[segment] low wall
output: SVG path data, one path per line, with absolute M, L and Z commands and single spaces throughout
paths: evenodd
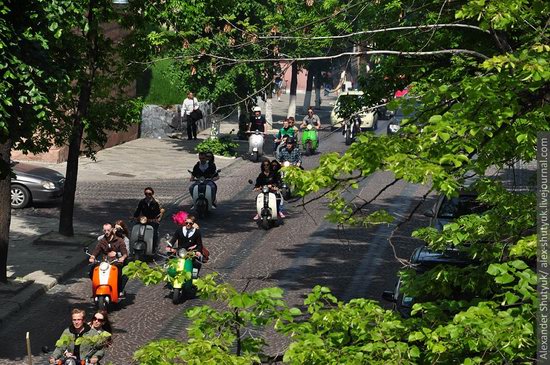
M 187 125 L 180 116 L 181 112 L 181 105 L 174 105 L 168 109 L 157 105 L 145 105 L 142 111 L 140 130 L 140 138 L 164 138 L 176 133 L 182 133 L 185 137 Z M 197 122 L 198 132 L 210 127 L 212 109 L 211 105 L 205 102 L 199 102 L 199 107 L 203 114 L 203 119 Z

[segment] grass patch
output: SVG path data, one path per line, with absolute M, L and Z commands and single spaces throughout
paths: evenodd
M 182 102 L 185 97 L 185 90 L 173 84 L 170 75 L 171 60 L 163 60 L 155 63 L 152 68 L 147 70 L 137 82 L 137 95 L 143 97 L 144 103 L 165 106 L 182 103 Z

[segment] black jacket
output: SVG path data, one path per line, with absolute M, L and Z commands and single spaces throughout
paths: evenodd
M 138 203 L 138 206 L 134 214 L 135 219 L 140 216 L 144 216 L 150 219 L 155 219 L 159 217 L 160 213 L 160 206 L 158 202 L 154 199 L 148 204 L 145 198 Z
M 194 229 L 193 234 L 188 237 L 183 233 L 184 228 L 178 228 L 172 237 L 170 241 L 174 248 L 184 248 L 187 250 L 191 249 L 197 251 L 202 252 L 202 240 L 200 232 L 198 229 Z M 176 246 L 173 244 L 177 242 Z
M 196 178 L 204 177 L 207 178 L 214 178 L 218 176 L 216 165 L 212 163 L 209 163 L 207 168 L 204 172 L 199 168 L 200 162 L 197 162 L 194 167 L 192 172 L 192 176 Z
M 264 116 L 262 115 L 258 118 L 256 116 L 252 116 L 250 120 L 250 131 L 254 131 L 258 130 L 262 132 L 264 132 L 264 126 L 267 122 Z
M 280 175 L 277 173 L 271 172 L 267 175 L 266 175 L 262 172 L 257 176 L 255 187 L 257 188 L 266 185 L 273 185 L 278 187 L 280 184 Z

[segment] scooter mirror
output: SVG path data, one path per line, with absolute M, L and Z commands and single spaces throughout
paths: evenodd
M 84 252 L 87 253 L 89 252 L 89 250 L 87 246 L 86 245 L 83 249 Z
M 41 349 L 42 353 L 46 354 L 50 352 L 50 350 L 48 346 L 41 346 L 43 347 Z
M 253 182 L 250 178 L 248 181 L 249 184 L 253 184 Z

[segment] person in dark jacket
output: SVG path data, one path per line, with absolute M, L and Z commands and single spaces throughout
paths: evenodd
M 152 226 L 154 230 L 153 241 L 153 251 L 156 252 L 156 250 L 158 239 L 158 233 L 159 223 L 162 217 L 164 210 L 160 206 L 159 202 L 154 198 L 154 190 L 150 187 L 145 187 L 144 192 L 145 198 L 139 201 L 138 205 L 135 211 L 133 217 L 138 220 L 140 216 L 144 216 L 148 219 L 148 224 Z
M 64 330 L 61 336 L 62 339 L 67 338 L 71 339 L 70 343 L 58 347 L 57 346 L 49 360 L 50 364 L 54 364 L 56 360 L 64 358 L 75 358 L 79 364 L 80 360 L 89 359 L 91 364 L 97 364 L 104 354 L 103 345 L 99 343 L 100 338 L 94 337 L 99 335 L 97 331 L 85 322 L 85 316 L 86 314 L 84 310 L 75 308 L 71 312 L 72 323 L 68 328 Z M 82 338 L 82 343 L 78 344 L 75 343 L 78 338 Z
M 167 252 L 176 253 L 180 249 L 191 250 L 195 251 L 196 260 L 202 261 L 202 256 L 203 246 L 201 234 L 195 217 L 191 215 L 185 214 L 185 220 L 177 219 L 184 215 L 178 213 L 173 217 L 174 222 L 179 225 L 175 232 L 170 240 L 171 246 L 166 247 Z M 194 261 L 193 266 L 200 270 L 200 264 Z
M 197 180 L 203 177 L 210 180 L 205 181 L 212 189 L 212 204 L 215 209 L 216 205 L 216 198 L 217 186 L 214 181 L 219 179 L 218 171 L 216 166 L 213 161 L 214 159 L 213 154 L 209 159 L 209 154 L 205 152 L 199 152 L 199 160 L 193 168 L 190 180 L 195 182 L 189 187 L 189 192 L 192 198 L 193 194 L 193 190 L 197 183 Z M 190 208 L 194 210 L 194 207 Z

